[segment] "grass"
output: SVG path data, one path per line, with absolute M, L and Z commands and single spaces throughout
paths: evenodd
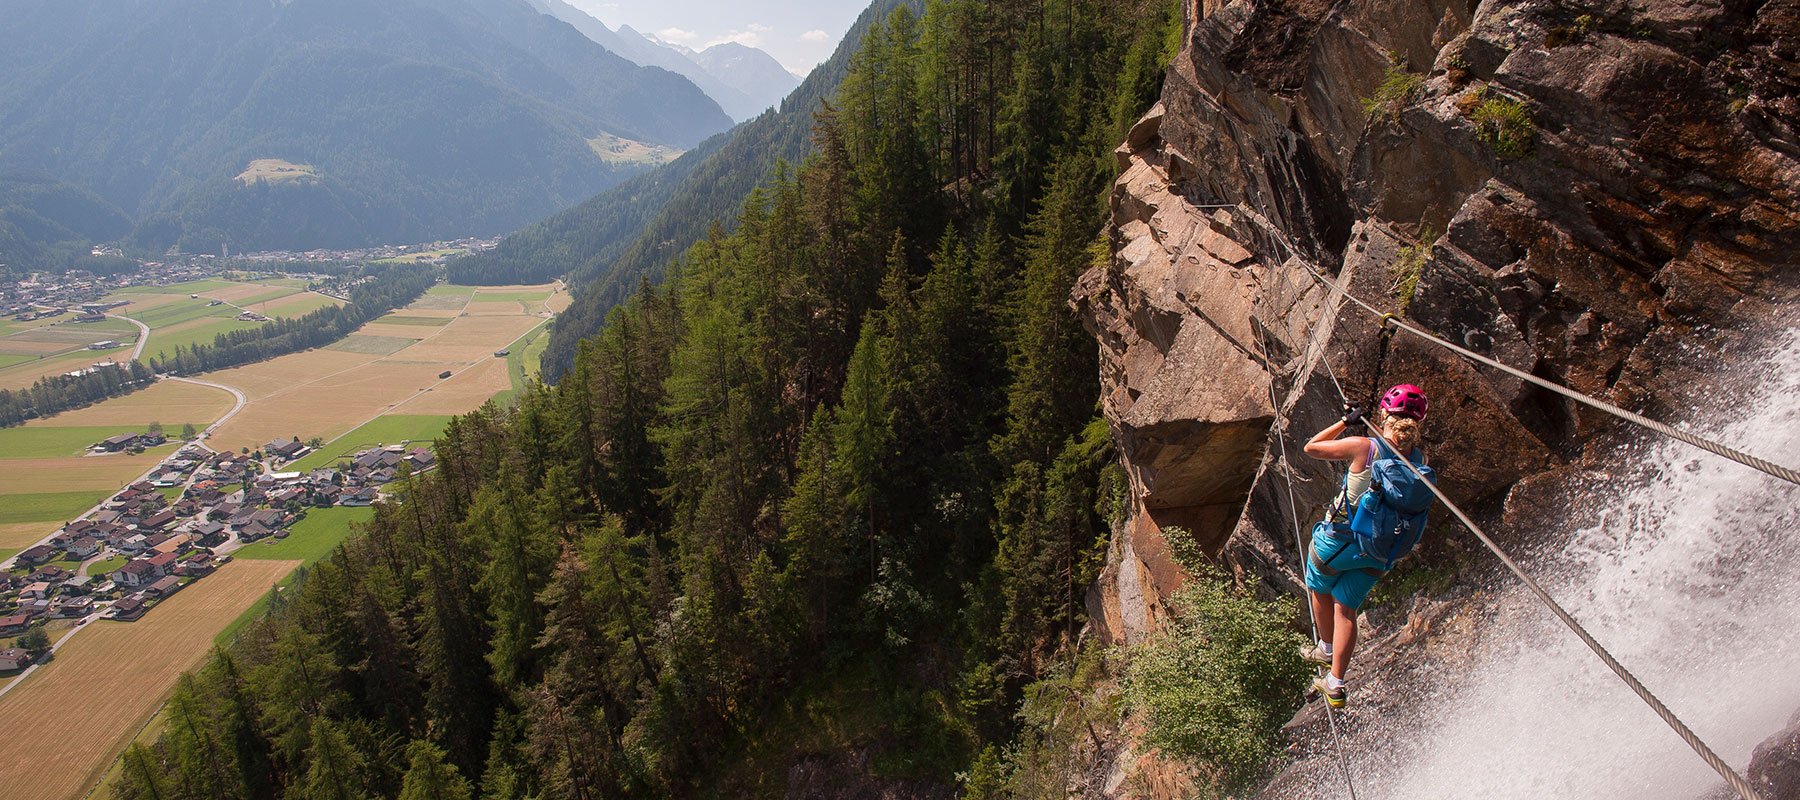
M 475 302 L 495 302 L 506 301 L 529 302 L 541 302 L 550 296 L 550 291 L 500 291 L 492 292 L 483 290 L 476 293 Z
M 213 291 L 227 288 L 238 285 L 234 282 L 216 279 L 203 279 L 199 280 L 161 286 L 137 286 L 121 289 L 119 293 L 124 294 L 191 294 L 207 291 Z
M 314 452 L 283 468 L 289 471 L 302 471 L 331 466 L 359 451 L 386 444 L 393 444 L 408 441 L 418 444 L 429 442 L 441 436 L 451 417 L 447 415 L 383 415 L 349 432 Z
M 449 323 L 452 318 L 444 317 L 426 317 L 395 315 L 390 315 L 373 320 L 378 324 L 388 324 L 441 327 Z
M 99 576 L 112 572 L 123 566 L 129 560 L 124 556 L 116 555 L 109 558 L 94 562 L 89 568 L 88 575 Z
M 166 328 L 188 321 L 208 317 L 232 318 L 241 312 L 229 305 L 208 306 L 209 301 L 202 299 L 197 300 L 185 298 L 144 310 L 140 313 L 129 315 L 149 326 L 154 330 L 158 328 Z
M 1403 63 L 1391 63 L 1386 71 L 1384 80 L 1376 89 L 1373 95 L 1361 101 L 1364 113 L 1372 121 L 1396 122 L 1402 111 L 1418 95 L 1424 84 L 1424 76 L 1407 71 Z
M 1399 304 L 1398 313 L 1402 316 L 1406 315 L 1414 298 L 1425 267 L 1430 257 L 1430 252 L 1438 237 L 1436 232 L 1426 227 L 1419 242 L 1400 248 L 1390 270 L 1395 282 L 1391 288 Z
M 324 348 L 329 350 L 374 355 L 390 355 L 417 343 L 418 340 L 401 337 L 392 337 L 354 334 Z
M 210 321 L 201 321 L 198 325 L 174 327 L 152 327 L 151 344 L 146 345 L 145 354 L 170 356 L 176 347 L 190 347 L 195 343 L 213 345 L 217 336 L 239 330 L 259 328 L 263 323 L 243 321 L 232 318 L 222 318 Z
M 627 164 L 658 165 L 666 164 L 682 155 L 686 151 L 666 146 L 641 142 L 609 134 L 603 133 L 587 141 L 592 151 L 603 161 L 613 164 Z
M 426 291 L 427 296 L 450 296 L 467 297 L 475 293 L 479 287 L 451 284 L 436 284 Z
M 308 566 L 330 554 L 351 532 L 351 523 L 366 522 L 373 517 L 374 509 L 369 507 L 335 507 L 310 509 L 304 518 L 293 525 L 288 536 L 283 539 L 269 539 L 243 546 L 233 557 L 254 560 L 297 560 Z
M 86 491 L 0 495 L 0 524 L 72 520 L 108 495 L 107 491 L 90 490 Z
M 1524 103 L 1510 98 L 1487 96 L 1484 89 L 1470 116 L 1476 127 L 1479 138 L 1490 146 L 1499 157 L 1510 159 L 1523 158 L 1531 153 L 1535 144 L 1535 125 L 1529 109 Z
M 36 360 L 38 356 L 19 354 L 0 354 L 0 368 L 30 361 Z
M 494 401 L 501 406 L 510 405 L 515 397 L 524 390 L 528 379 L 535 378 L 539 371 L 539 358 L 547 346 L 549 337 L 542 335 L 547 329 L 547 322 L 532 329 L 508 346 L 507 366 L 512 387 L 495 395 Z
M 0 459 L 50 458 L 83 454 L 88 446 L 120 433 L 145 431 L 147 425 L 132 426 L 52 427 L 29 426 L 0 429 Z
M 315 180 L 318 176 L 317 170 L 311 165 L 297 164 L 280 159 L 269 158 L 252 160 L 244 171 L 236 176 L 236 180 L 246 185 L 258 182 L 277 183 L 282 182 Z

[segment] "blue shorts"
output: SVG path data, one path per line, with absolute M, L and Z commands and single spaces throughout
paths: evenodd
M 1305 584 L 1310 591 L 1330 594 L 1336 602 L 1352 609 L 1360 608 L 1383 572 L 1381 563 L 1364 556 L 1353 535 L 1345 531 L 1337 531 L 1323 523 L 1315 528 L 1304 572 Z M 1323 571 L 1318 567 L 1321 562 L 1326 566 Z

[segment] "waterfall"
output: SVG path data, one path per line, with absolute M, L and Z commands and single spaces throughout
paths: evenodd
M 1522 559 L 1553 595 L 1705 741 L 1741 772 L 1758 742 L 1785 728 L 1800 702 L 1800 489 L 1677 442 L 1657 440 L 1622 449 L 1605 477 L 1584 482 L 1572 492 L 1573 530 L 1553 530 L 1556 520 L 1544 520 L 1538 547 Z M 1608 800 L 1694 800 L 1722 784 L 1709 768 L 1570 633 L 1507 575 L 1495 590 L 1473 600 L 1489 612 L 1477 626 L 1465 665 L 1419 664 L 1420 686 L 1378 682 L 1365 690 L 1406 694 L 1359 707 L 1354 673 L 1346 747 L 1363 800 L 1438 800 L 1455 797 Z M 1739 448 L 1794 466 L 1800 449 L 1800 331 L 1788 331 L 1739 375 L 1717 376 L 1712 395 L 1724 398 L 1689 415 L 1688 427 Z M 1311 769 L 1309 799 L 1342 796 L 1342 778 L 1333 770 Z

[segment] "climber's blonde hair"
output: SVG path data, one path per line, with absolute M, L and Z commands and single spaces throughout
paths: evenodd
M 1410 453 L 1422 440 L 1423 421 L 1408 417 L 1383 412 L 1383 431 L 1392 445 L 1400 454 Z

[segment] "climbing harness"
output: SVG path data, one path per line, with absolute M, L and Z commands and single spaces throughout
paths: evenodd
M 1474 534 L 1527 588 L 1648 706 L 1710 767 L 1744 800 L 1762 800 L 1758 792 L 1628 670 L 1502 548 L 1458 506 L 1408 460 L 1400 459 L 1470 532 Z M 1518 370 L 1434 336 L 1372 306 L 1339 287 L 1302 260 L 1293 259 L 1323 284 L 1379 318 L 1385 331 L 1391 326 L 1445 347 L 1461 355 L 1655 431 L 1793 483 L 1800 484 L 1800 474 L 1793 471 L 1649 419 Z M 1393 448 L 1377 428 L 1370 425 L 1369 436 Z M 1329 354 L 1325 352 L 1326 370 L 1335 373 Z M 1339 386 L 1340 398 L 1347 404 L 1352 402 Z
M 1302 552 L 1309 552 L 1302 537 L 1294 491 L 1291 466 L 1287 463 L 1287 444 L 1285 436 L 1285 420 L 1277 418 L 1275 427 L 1279 443 L 1279 453 L 1276 464 L 1284 478 L 1290 521 L 1297 547 Z M 1333 748 L 1350 800 L 1357 800 L 1356 791 L 1345 753 L 1334 710 L 1328 702 L 1324 706 L 1333 743 Z M 1313 641 L 1320 641 L 1317 615 L 1311 602 L 1306 602 Z M 1268 387 L 1271 410 L 1279 409 L 1272 373 L 1271 378 Z M 1265 356 L 1270 352 L 1266 326 L 1258 326 Z

